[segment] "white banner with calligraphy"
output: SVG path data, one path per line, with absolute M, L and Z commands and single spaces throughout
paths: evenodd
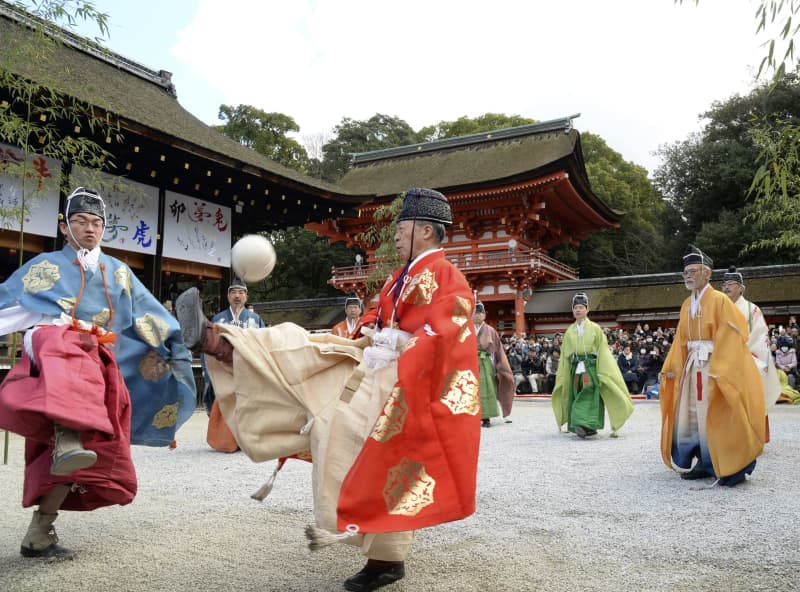
M 101 246 L 151 255 L 156 255 L 158 219 L 158 188 L 123 178 L 75 166 L 71 178 L 71 188 L 82 186 L 98 191 L 105 202 L 107 222 Z
M 25 205 L 23 218 L 22 179 L 15 175 L 5 174 L 15 168 L 21 173 L 21 166 L 25 161 L 24 152 L 20 149 L 0 143 L 0 228 L 5 230 L 20 231 L 22 225 L 23 232 L 48 237 L 55 237 L 58 232 L 58 209 L 59 203 L 58 182 L 61 166 L 59 161 L 38 155 L 29 155 L 25 172 Z
M 163 256 L 172 258 L 224 267 L 230 267 L 231 233 L 231 208 L 168 191 L 166 195 L 164 217 Z

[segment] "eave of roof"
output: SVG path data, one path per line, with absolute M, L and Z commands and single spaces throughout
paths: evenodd
M 431 187 L 450 195 L 473 193 L 524 182 L 565 171 L 575 191 L 608 225 L 617 225 L 625 214 L 611 208 L 591 190 L 580 149 L 580 134 L 567 125 L 571 117 L 548 122 L 431 143 L 431 147 L 422 144 L 362 154 L 352 169 L 338 182 L 340 186 L 354 192 L 363 192 L 368 189 L 379 196 L 378 201 L 385 201 L 411 186 Z
M 199 148 L 198 152 L 208 151 L 219 156 L 218 161 L 235 167 L 252 166 L 267 176 L 301 188 L 311 194 L 352 204 L 365 203 L 373 197 L 370 192 L 353 191 L 310 177 L 281 165 L 226 137 L 185 110 L 170 92 L 174 92 L 165 73 L 158 73 L 119 55 L 97 46 L 89 41 L 81 48 L 80 38 L 65 31 L 68 39 L 55 44 L 53 55 L 11 64 L 9 56 L 32 34 L 13 6 L 0 0 L 0 36 L 4 42 L 4 51 L 0 52 L 0 67 L 31 80 L 44 81 L 64 94 L 118 116 L 124 128 L 139 134 L 151 129 L 154 134 L 172 138 L 175 146 L 186 149 Z

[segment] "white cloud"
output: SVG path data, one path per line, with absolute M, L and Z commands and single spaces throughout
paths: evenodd
M 650 153 L 663 143 L 684 139 L 687 133 L 699 129 L 698 115 L 714 101 L 748 91 L 751 72 L 764 50 L 758 49 L 752 3 L 712 0 L 678 6 L 670 0 L 459 1 L 306 0 L 278 1 L 240 0 L 200 0 L 195 18 L 179 33 L 172 53 L 212 88 L 223 94 L 226 104 L 248 104 L 294 116 L 304 135 L 329 130 L 344 117 L 364 119 L 377 112 L 401 117 L 414 127 L 490 112 L 517 114 L 542 120 L 582 113 L 575 126 L 602 136 L 626 158 L 652 169 L 657 163 Z

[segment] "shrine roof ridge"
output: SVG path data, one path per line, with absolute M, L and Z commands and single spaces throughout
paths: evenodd
M 24 12 L 4 0 L 0 0 L 0 14 L 20 24 L 33 29 L 41 28 L 46 34 L 75 49 L 154 84 L 160 87 L 177 99 L 176 89 L 171 79 L 173 73 L 163 70 L 156 71 L 136 61 L 109 50 L 92 40 L 74 33 L 29 13 Z
M 573 128 L 572 121 L 581 115 L 577 113 L 569 116 L 537 123 L 443 139 L 397 147 L 353 154 L 352 161 L 354 165 L 402 156 L 411 155 L 451 148 L 463 147 L 470 145 L 558 131 L 569 132 Z

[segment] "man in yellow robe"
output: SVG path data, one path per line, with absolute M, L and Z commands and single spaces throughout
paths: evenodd
M 733 486 L 745 480 L 745 475 L 752 473 L 765 442 L 765 403 L 762 380 L 748 348 L 749 334 L 746 321 L 730 299 L 709 285 L 713 263 L 709 256 L 690 244 L 684 257 L 684 284 L 691 294 L 683 303 L 675 339 L 662 368 L 660 401 L 662 416 L 661 452 L 666 466 L 692 470 L 681 473 L 681 477 L 689 480 L 716 477 L 718 486 Z

